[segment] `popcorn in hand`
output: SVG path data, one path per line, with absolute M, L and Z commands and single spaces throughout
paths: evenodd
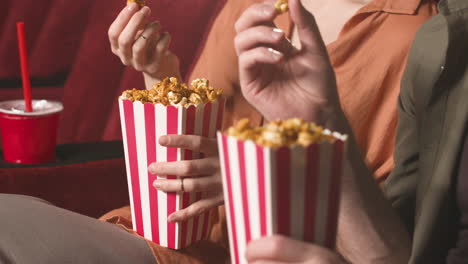
M 278 0 L 275 4 L 275 9 L 277 13 L 281 14 L 287 12 L 289 9 L 288 1 L 286 0 Z
M 136 3 L 137 3 L 140 8 L 144 7 L 146 4 L 146 0 L 127 0 L 127 5 L 129 5 L 135 2 Z

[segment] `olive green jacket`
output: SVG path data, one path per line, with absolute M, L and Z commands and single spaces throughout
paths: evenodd
M 399 121 L 395 152 L 395 168 L 389 177 L 384 187 L 385 193 L 399 212 L 413 238 L 412 254 L 410 263 L 444 263 L 448 250 L 454 246 L 457 228 L 456 191 L 455 185 L 458 165 L 468 120 L 468 0 L 442 0 L 439 4 L 439 14 L 424 24 L 416 34 L 403 80 L 398 104 L 399 110 Z

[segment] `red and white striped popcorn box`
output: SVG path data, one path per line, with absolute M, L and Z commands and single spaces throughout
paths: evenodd
M 298 240 L 312 242 L 329 248 L 333 248 L 335 241 L 339 203 L 341 175 L 345 172 L 345 163 L 346 137 L 335 133 L 337 140 L 333 143 L 312 144 L 308 147 L 297 146 L 276 148 L 265 147 L 257 145 L 251 140 L 244 141 L 218 132 L 218 142 L 223 181 L 224 194 L 230 243 L 231 260 L 233 264 L 246 263 L 245 251 L 249 241 L 276 234 L 284 235 Z
M 167 193 L 154 189 L 153 183 L 159 176 L 149 174 L 147 167 L 154 162 L 166 162 L 195 159 L 200 158 L 202 154 L 187 150 L 163 147 L 158 144 L 159 136 L 173 134 L 196 135 L 215 138 L 217 130 L 221 128 L 225 103 L 223 99 L 196 106 L 185 107 L 165 106 L 161 104 L 142 103 L 138 101 L 123 100 L 119 98 L 119 106 L 124 147 L 127 176 L 132 216 L 133 228 L 140 235 L 162 246 L 174 249 L 186 247 L 196 241 L 202 240 L 207 238 L 211 225 L 208 212 L 181 223 L 168 223 L 168 216 L 174 212 L 187 207 L 202 198 L 202 193 Z M 177 179 L 176 176 L 163 176 L 169 179 Z

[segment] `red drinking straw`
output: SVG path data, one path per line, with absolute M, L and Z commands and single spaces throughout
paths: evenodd
M 23 89 L 23 93 L 25 104 L 25 108 L 26 112 L 33 112 L 32 105 L 31 87 L 30 78 L 28 60 L 27 55 L 26 40 L 24 26 L 24 22 L 17 22 L 17 32 L 19 49 L 21 69 L 22 77 Z

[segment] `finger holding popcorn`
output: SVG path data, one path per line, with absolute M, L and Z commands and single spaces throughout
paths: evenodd
M 259 80 L 256 77 L 264 75 L 269 75 L 269 72 L 259 74 L 261 67 L 266 66 L 274 66 L 281 62 L 284 58 L 284 54 L 274 49 L 265 47 L 258 47 L 244 52 L 239 56 L 239 64 L 242 66 L 239 71 L 246 79 L 251 80 L 251 84 L 252 83 Z M 242 90 L 243 94 L 246 91 Z
M 149 18 L 151 12 L 148 7 L 144 7 L 139 11 L 134 14 L 120 35 L 118 39 L 118 55 L 124 64 L 128 66 L 131 65 L 133 55 L 132 48 L 137 38 L 139 33 L 146 27 L 148 18 Z
M 289 5 L 291 17 L 292 20 L 297 26 L 299 40 L 301 44 L 301 51 L 311 53 L 328 54 L 326 46 L 322 38 L 318 25 L 315 19 L 314 15 L 307 11 L 305 7 L 301 4 L 300 0 L 289 0 Z
M 291 47 L 290 53 L 286 53 L 280 47 L 267 44 L 258 36 L 252 37 L 250 45 L 240 42 L 235 43 L 237 50 L 242 51 L 244 46 L 253 48 L 245 50 L 239 54 L 239 76 L 242 93 L 249 103 L 257 109 L 267 120 L 284 119 L 295 117 L 300 117 L 308 121 L 314 121 L 319 124 L 323 125 L 330 122 L 325 116 L 332 112 L 340 112 L 339 98 L 336 89 L 336 82 L 333 70 L 328 55 L 326 47 L 322 40 L 318 27 L 313 16 L 305 9 L 300 0 L 289 0 L 289 12 L 292 20 L 297 27 L 298 35 L 300 42 L 300 47 Z M 238 29 L 243 26 L 254 28 L 260 25 L 273 25 L 273 19 L 278 15 L 272 4 L 271 8 L 275 15 L 267 16 L 258 15 L 259 11 L 255 12 L 247 10 L 237 23 Z M 246 29 L 238 31 L 238 35 L 242 34 Z M 286 108 L 290 111 L 282 111 Z
M 252 27 L 263 25 L 275 27 L 273 21 L 278 14 L 277 14 L 273 5 L 268 2 L 263 3 L 258 3 L 251 6 L 242 14 L 236 22 L 235 25 L 236 32 L 239 33 L 243 31 Z
M 157 20 L 148 24 L 148 19 L 151 13 L 150 7 L 144 6 L 139 12 L 137 3 L 131 3 L 128 7 L 124 8 L 117 18 L 113 23 L 109 29 L 109 39 L 113 53 L 119 57 L 124 65 L 131 66 L 140 71 L 153 75 L 160 70 L 163 63 L 167 63 L 167 61 L 162 62 L 167 56 L 171 55 L 168 51 L 171 38 L 167 32 L 160 34 L 161 25 Z
M 154 49 L 159 39 L 160 35 L 159 33 L 160 25 L 158 22 L 151 22 L 146 28 L 139 36 L 135 42 L 132 48 L 133 65 L 136 70 L 140 71 L 144 71 L 152 62 L 149 57 L 148 50 Z
M 146 89 L 150 89 L 156 83 L 168 76 L 175 76 L 180 79 L 180 63 L 177 55 L 168 50 L 171 40 L 171 36 L 167 32 L 160 34 L 160 24 L 156 21 L 149 23 L 150 10 L 145 0 L 131 0 L 121 12 L 113 22 L 108 31 L 109 40 L 112 52 L 117 55 L 124 65 L 130 66 L 143 73 Z M 142 14 L 146 14 L 146 18 L 142 19 Z M 142 23 L 133 23 L 139 19 Z
M 119 49 L 119 45 L 118 41 L 121 34 L 126 27 L 130 20 L 137 11 L 138 13 L 138 5 L 136 4 L 130 4 L 129 6 L 124 8 L 113 22 L 109 28 L 108 33 L 109 40 L 111 45 L 112 52 L 116 55 L 119 55 L 118 51 Z
M 132 5 L 130 4 L 135 3 L 141 8 L 142 8 L 146 5 L 146 1 L 144 0 L 127 0 L 127 5 Z
M 146 72 L 153 74 L 158 71 L 164 59 L 168 56 L 173 55 L 173 54 L 169 52 L 169 49 L 172 38 L 170 34 L 166 32 L 164 32 L 161 36 L 152 52 L 150 49 L 149 52 L 149 58 L 152 62 L 149 66 Z
M 259 47 L 263 46 L 267 46 L 274 49 L 286 54 L 291 50 L 292 46 L 282 30 L 275 27 L 263 26 L 257 26 L 248 29 L 238 34 L 235 39 L 235 45 L 237 54 L 239 55 L 246 51 Z

